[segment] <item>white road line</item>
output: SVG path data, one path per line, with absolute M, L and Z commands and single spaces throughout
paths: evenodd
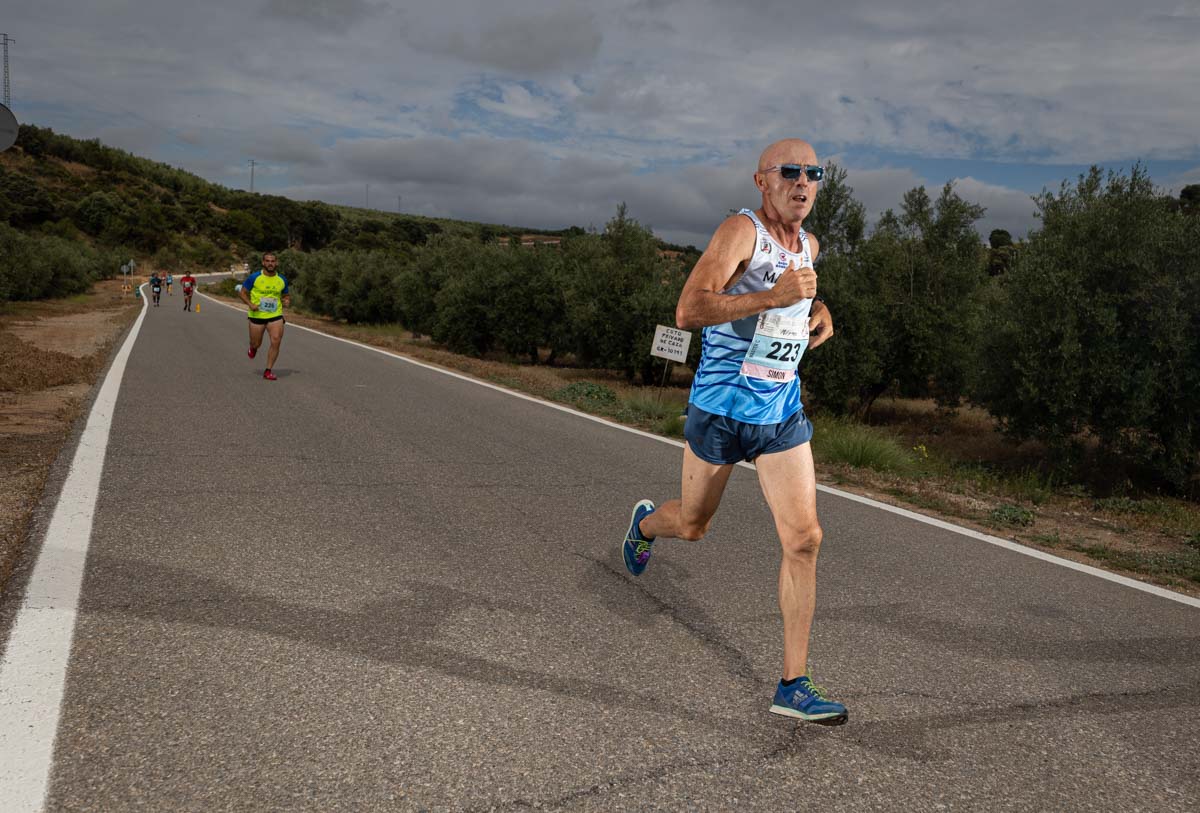
M 149 305 L 143 290 L 143 308 L 104 379 L 84 429 L 17 616 L 0 667 L 0 807 L 7 813 L 42 810 L 46 796 L 80 594 L 95 508 L 113 414 L 126 363 Z
M 1200 599 L 1195 598 L 1018 544 L 1012 541 L 993 536 L 848 492 L 825 486 L 817 485 L 819 491 L 864 504 L 1021 554 L 1094 576 L 1157 596 L 1191 606 L 1200 608 Z M 682 442 L 626 426 L 558 404 L 512 390 L 430 364 L 418 361 L 404 355 L 291 323 L 291 327 L 388 356 L 436 372 L 584 418 L 608 426 L 682 448 Z M 241 308 L 201 294 L 211 301 L 242 313 Z M 744 462 L 737 465 L 753 470 L 755 466 Z
M 1022 554 L 1094 576 L 1180 603 L 1200 608 L 1200 599 L 1195 598 L 1064 558 L 1008 540 L 986 534 L 901 508 L 882 503 L 869 498 L 823 486 L 818 486 L 819 490 L 854 501 L 869 505 L 937 527 Z

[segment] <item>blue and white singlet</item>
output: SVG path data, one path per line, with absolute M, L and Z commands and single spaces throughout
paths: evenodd
M 802 408 L 800 380 L 797 371 L 800 358 L 808 344 L 808 320 L 813 300 L 805 298 L 796 304 L 702 329 L 702 356 L 693 380 L 689 401 L 704 411 L 747 423 L 761 425 L 781 423 Z M 738 213 L 751 219 L 757 231 L 755 250 L 744 273 L 734 286 L 722 293 L 726 295 L 738 295 L 770 290 L 790 262 L 796 267 L 813 267 L 807 234 L 800 229 L 801 253 L 794 253 L 786 250 L 773 239 L 752 210 L 743 209 Z

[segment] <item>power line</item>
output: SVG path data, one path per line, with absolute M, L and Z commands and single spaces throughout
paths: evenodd
M 5 106 L 11 108 L 11 93 L 10 82 L 9 59 L 9 52 L 8 45 L 16 42 L 5 33 L 0 33 L 3 45 L 3 102 Z

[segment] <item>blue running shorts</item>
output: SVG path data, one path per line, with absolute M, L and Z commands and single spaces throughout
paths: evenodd
M 701 410 L 694 404 L 688 404 L 684 435 L 693 452 L 703 460 L 718 465 L 732 464 L 744 461 L 752 461 L 761 455 L 782 452 L 809 442 L 813 434 L 813 426 L 801 409 L 780 423 L 761 425 L 747 423 Z

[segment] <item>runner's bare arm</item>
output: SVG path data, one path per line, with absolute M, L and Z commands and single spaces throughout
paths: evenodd
M 783 272 L 771 290 L 739 295 L 721 294 L 741 267 L 752 258 L 757 242 L 757 232 L 752 222 L 744 216 L 734 214 L 719 226 L 708 246 L 686 281 L 676 309 L 676 320 L 679 328 L 688 330 L 752 316 L 772 308 L 784 307 L 816 294 L 816 274 L 810 269 L 796 269 L 791 266 Z
M 810 335 L 808 350 L 814 349 L 834 336 L 834 326 L 831 312 L 825 303 L 820 301 L 814 301 L 811 306 L 809 323 Z M 813 234 L 808 234 L 810 257 L 815 261 L 819 253 L 819 243 Z
M 814 349 L 834 336 L 834 326 L 831 312 L 823 302 L 814 301 L 810 314 L 809 324 L 810 334 L 808 350 Z

